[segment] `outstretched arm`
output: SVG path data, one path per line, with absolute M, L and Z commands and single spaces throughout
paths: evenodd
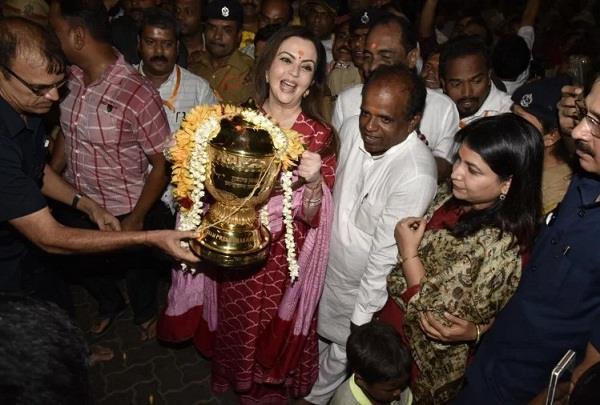
M 195 232 L 182 232 L 169 230 L 163 231 L 123 232 L 106 232 L 66 227 L 57 222 L 52 216 L 48 208 L 45 207 L 37 211 L 19 218 L 12 219 L 8 222 L 28 239 L 47 252 L 60 254 L 91 253 L 104 252 L 136 245 L 152 245 L 160 248 L 177 259 L 190 262 L 197 262 L 198 260 L 188 249 L 181 247 L 180 241 L 196 237 Z

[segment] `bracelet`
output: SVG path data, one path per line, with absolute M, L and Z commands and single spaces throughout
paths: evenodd
M 403 258 L 399 253 L 397 257 L 398 262 L 402 265 L 403 263 L 412 259 L 420 257 L 419 256 L 419 254 L 417 252 L 416 254 L 412 256 L 407 258 Z
M 71 205 L 73 208 L 77 208 L 77 206 L 80 200 L 83 196 L 84 195 L 76 191 L 76 193 L 73 198 Z
M 479 343 L 481 336 L 481 331 L 480 326 L 479 324 L 475 324 L 476 330 L 476 338 L 474 342 L 474 345 L 477 345 Z

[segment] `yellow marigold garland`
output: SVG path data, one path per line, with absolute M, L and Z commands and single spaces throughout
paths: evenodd
M 301 134 L 293 130 L 282 130 L 266 116 L 257 111 L 230 105 L 199 105 L 188 113 L 180 128 L 175 135 L 175 143 L 166 153 L 167 157 L 172 163 L 172 177 L 171 181 L 174 185 L 173 193 L 175 200 L 178 204 L 180 215 L 179 230 L 195 230 L 201 225 L 202 198 L 204 194 L 204 182 L 206 178 L 208 166 L 207 151 L 208 143 L 220 132 L 220 121 L 224 118 L 230 119 L 238 115 L 255 128 L 264 130 L 270 134 L 277 157 L 282 163 L 283 174 L 281 180 L 284 191 L 284 222 L 286 226 L 286 245 L 288 252 L 288 262 L 291 278 L 295 279 L 298 275 L 298 265 L 296 259 L 295 244 L 293 240 L 293 230 L 291 206 L 292 193 L 291 186 L 291 169 L 304 151 Z

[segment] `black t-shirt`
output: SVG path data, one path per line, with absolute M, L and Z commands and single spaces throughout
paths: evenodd
M 20 116 L 4 99 L 0 98 L 0 290 L 14 290 L 20 288 L 20 267 L 21 261 L 27 252 L 29 243 L 20 233 L 9 224 L 9 220 L 22 217 L 38 211 L 46 206 L 46 201 L 41 192 L 42 179 L 45 160 L 45 132 L 40 118 L 36 116 L 29 116 L 26 123 Z

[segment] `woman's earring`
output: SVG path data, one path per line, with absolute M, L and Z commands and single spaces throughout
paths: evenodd
M 306 98 L 309 94 L 310 91 L 307 89 L 303 94 L 303 98 Z
M 505 201 L 506 195 L 505 193 L 501 193 L 499 196 L 499 200 L 503 201 L 504 199 Z

